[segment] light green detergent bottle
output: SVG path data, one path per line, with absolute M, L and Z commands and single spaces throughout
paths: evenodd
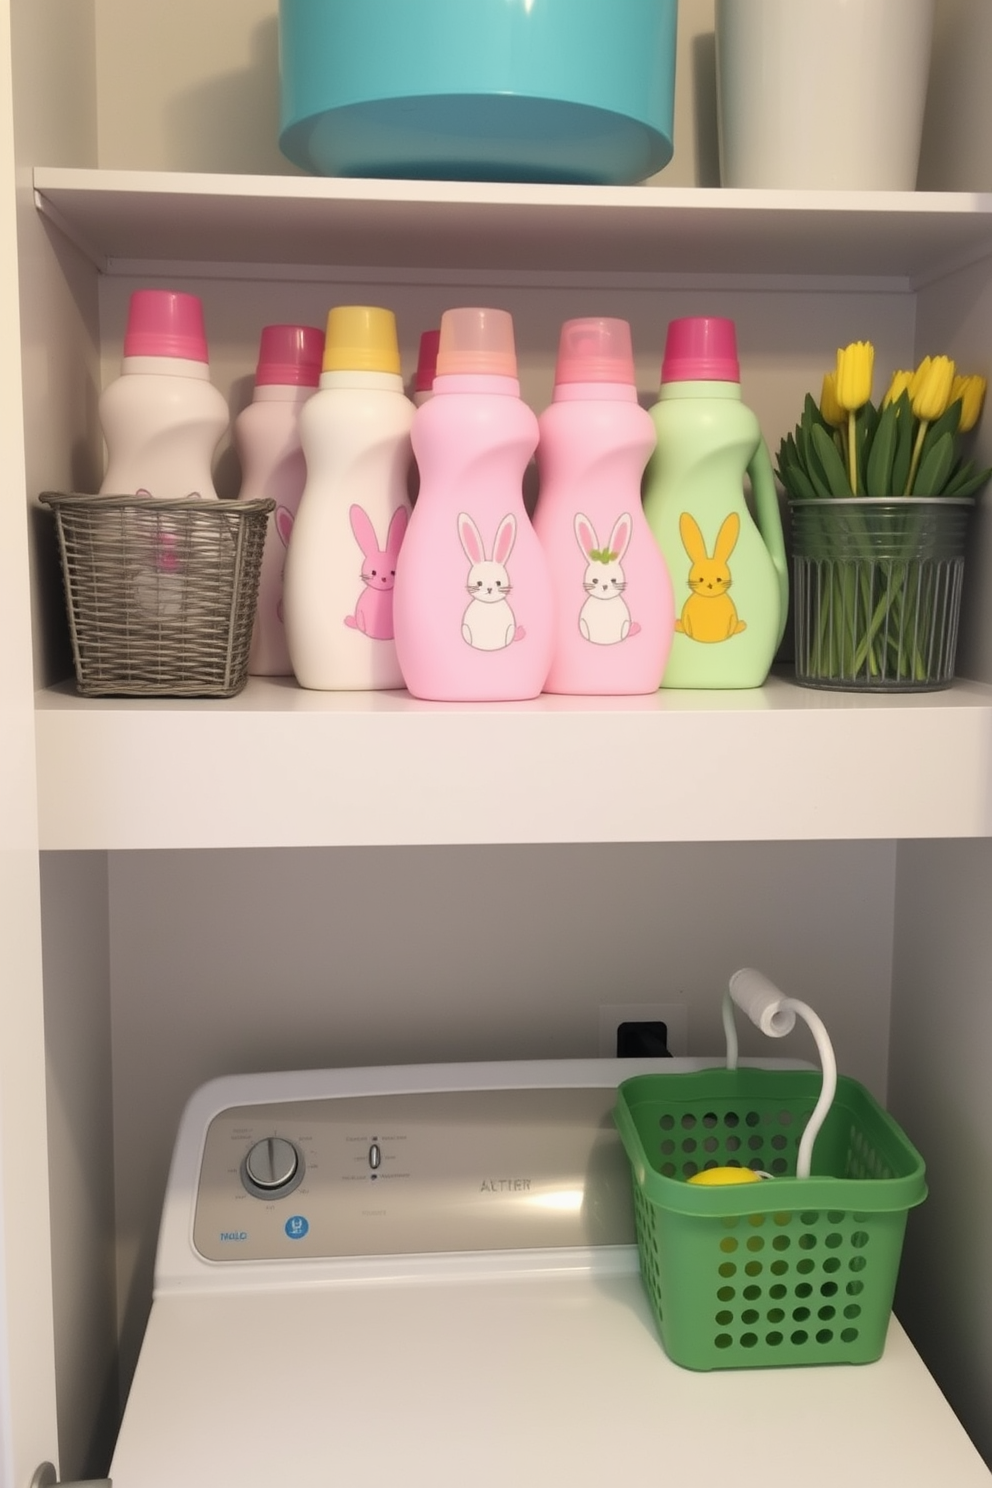
M 668 688 L 722 689 L 759 687 L 764 682 L 784 632 L 788 605 L 788 574 L 781 518 L 770 458 L 755 415 L 742 403 L 734 322 L 720 317 L 689 317 L 669 323 L 658 400 L 651 412 L 657 432 L 657 446 L 644 474 L 644 510 L 671 574 L 675 599 L 675 635 L 661 686 Z M 749 476 L 757 522 L 753 519 L 745 497 L 745 475 Z

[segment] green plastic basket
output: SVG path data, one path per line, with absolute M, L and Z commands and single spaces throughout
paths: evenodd
M 795 1177 L 798 1143 L 822 1086 L 817 1070 L 714 1069 L 690 1074 L 643 1074 L 620 1084 L 614 1116 L 631 1165 L 640 1267 L 666 1352 L 675 1363 L 694 1370 L 871 1362 L 883 1353 L 909 1208 L 926 1198 L 923 1161 L 897 1124 L 859 1083 L 840 1077 L 834 1102 L 816 1140 L 810 1177 Z M 684 1181 L 703 1167 L 748 1166 L 772 1174 L 772 1181 L 732 1186 L 698 1186 Z

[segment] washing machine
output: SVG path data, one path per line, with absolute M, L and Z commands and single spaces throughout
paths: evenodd
M 639 1273 L 628 1162 L 611 1117 L 618 1082 L 659 1062 L 590 1060 L 401 1067 L 244 1075 L 213 1080 L 191 1098 L 178 1131 L 160 1229 L 152 1306 L 111 1467 L 114 1488 L 275 1488 L 275 1484 L 352 1488 L 604 1488 L 615 1482 L 676 1488 L 765 1488 L 773 1480 L 812 1487 L 987 1488 L 992 1478 L 895 1318 L 881 1360 L 868 1365 L 691 1372 L 666 1358 Z M 698 1069 L 713 1061 L 671 1058 L 665 1071 Z

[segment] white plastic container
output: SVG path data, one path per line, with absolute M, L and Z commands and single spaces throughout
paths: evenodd
M 306 481 L 306 464 L 299 433 L 299 413 L 318 387 L 325 334 L 319 327 L 279 324 L 262 328 L 253 400 L 235 419 L 234 440 L 242 470 L 241 500 L 272 498 L 277 505 L 269 517 L 260 575 L 258 601 L 248 670 L 251 675 L 274 676 L 293 674 L 283 619 L 283 577 L 288 543 Z
M 916 185 L 928 87 L 935 8 L 934 0 L 715 0 L 715 36 L 720 174 L 723 187 L 753 189 L 912 191 Z
M 218 444 L 230 422 L 227 401 L 211 383 L 202 304 L 196 295 L 147 288 L 131 295 L 123 352 L 122 375 L 102 391 L 98 412 L 107 445 L 108 465 L 99 493 L 147 496 L 165 499 L 216 498 L 211 465 Z
M 408 479 L 411 458 L 410 431 L 415 409 L 403 390 L 395 320 L 391 311 L 376 307 L 340 306 L 329 311 L 320 386 L 300 411 L 299 430 L 307 467 L 306 483 L 288 547 L 284 578 L 284 614 L 289 655 L 296 678 L 303 687 L 318 690 L 362 690 L 402 688 L 403 682 L 393 637 L 393 589 L 397 559 L 410 514 Z

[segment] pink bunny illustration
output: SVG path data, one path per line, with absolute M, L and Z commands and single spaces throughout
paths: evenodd
M 357 504 L 350 507 L 349 517 L 353 533 L 363 553 L 361 577 L 365 587 L 359 596 L 354 615 L 346 615 L 344 624 L 359 630 L 372 639 L 393 639 L 393 592 L 397 559 L 406 529 L 409 514 L 405 507 L 397 507 L 390 520 L 385 548 L 381 549 L 372 523 L 366 512 Z

